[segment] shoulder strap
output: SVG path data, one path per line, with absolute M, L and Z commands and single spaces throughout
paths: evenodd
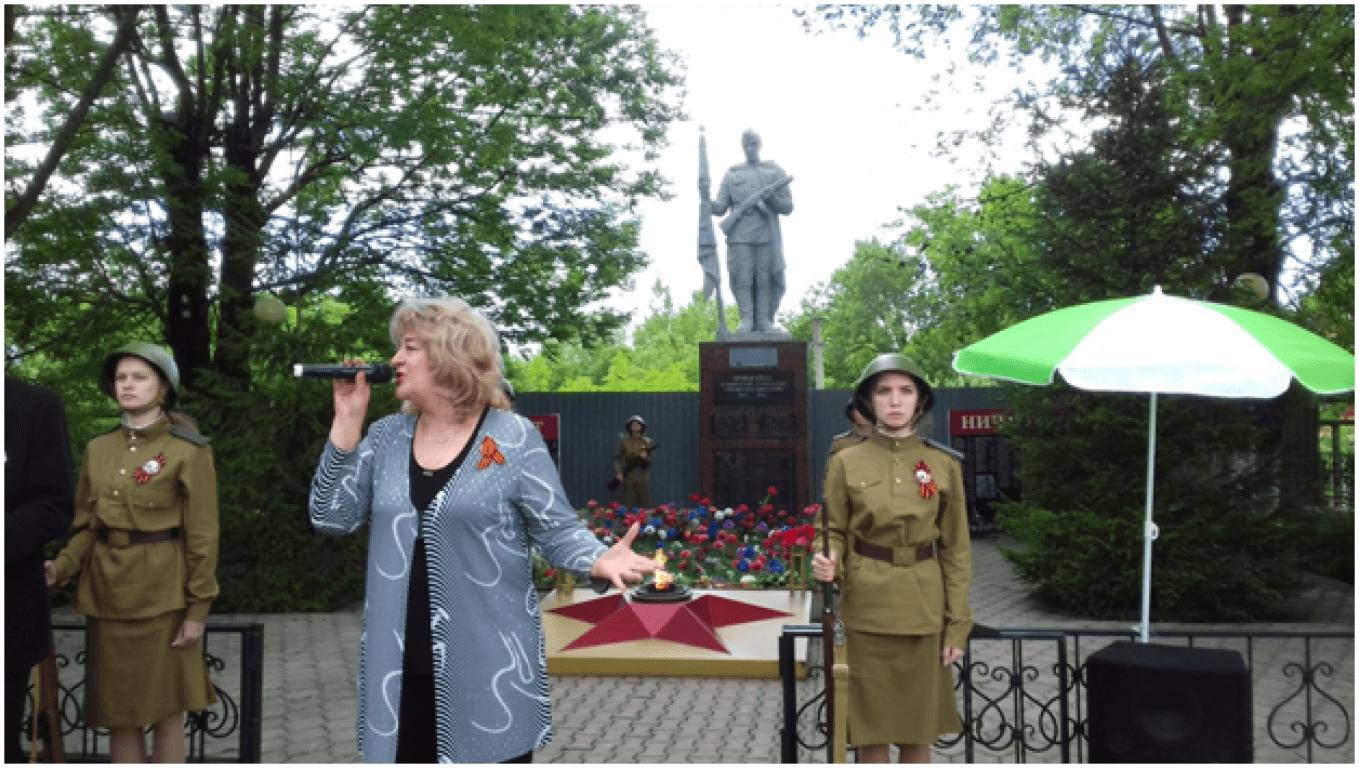
M 922 438 L 922 442 L 955 458 L 962 464 L 965 460 L 965 455 L 961 452 L 948 445 L 929 438 Z
M 207 445 L 210 440 L 196 431 L 179 425 L 170 426 L 169 432 L 176 437 L 187 441 L 195 445 L 200 446 Z

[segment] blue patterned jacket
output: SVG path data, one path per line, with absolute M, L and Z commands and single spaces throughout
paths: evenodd
M 429 572 L 439 761 L 495 763 L 541 747 L 552 739 L 545 645 L 529 554 L 531 543 L 554 565 L 587 580 L 592 563 L 608 549 L 589 532 L 568 502 L 538 429 L 518 415 L 491 408 L 461 467 L 437 496 L 422 523 L 409 495 L 409 461 L 416 417 L 393 414 L 374 423 L 356 450 L 345 454 L 327 441 L 311 486 L 310 518 L 318 532 L 349 535 L 368 522 L 370 531 L 363 630 L 359 650 L 357 733 L 359 749 L 367 762 L 392 762 L 396 752 L 408 583 L 417 524 L 426 541 Z M 481 446 L 490 435 L 505 462 L 482 461 Z

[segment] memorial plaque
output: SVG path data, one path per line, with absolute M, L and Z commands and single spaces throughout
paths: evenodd
M 749 419 L 747 415 L 741 414 L 715 413 L 710 420 L 710 436 L 719 439 L 741 439 L 748 436 L 749 428 Z
M 791 371 L 755 372 L 726 372 L 714 375 L 713 380 L 716 387 L 713 402 L 717 405 L 792 405 L 794 390 L 793 375 Z
M 711 342 L 700 344 L 700 416 L 706 427 L 701 433 L 700 455 L 703 459 L 703 494 L 722 507 L 761 504 L 770 485 L 778 489 L 777 506 L 796 513 L 808 504 L 809 447 L 807 389 L 808 345 L 803 341 Z
M 795 414 L 775 413 L 771 414 L 761 414 L 757 422 L 757 437 L 781 439 L 786 438 L 796 438 L 800 436 L 799 420 Z
M 777 348 L 767 347 L 733 347 L 729 350 L 728 357 L 730 368 L 778 368 Z
M 712 460 L 714 471 L 713 499 L 753 499 L 757 501 L 765 496 L 768 487 L 773 486 L 780 489 L 787 489 L 796 487 L 796 475 L 795 471 L 796 455 L 793 450 L 781 449 L 764 450 L 754 449 L 738 449 L 734 450 L 718 450 L 713 453 Z

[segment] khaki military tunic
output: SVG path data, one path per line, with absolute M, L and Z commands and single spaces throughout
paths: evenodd
M 217 488 L 211 447 L 172 434 L 168 417 L 142 429 L 124 426 L 90 441 L 76 491 L 76 511 L 71 540 L 54 562 L 59 583 L 81 573 L 75 606 L 88 616 L 118 620 L 143 619 L 183 608 L 186 620 L 205 621 L 218 588 L 215 572 L 218 556 Z M 181 528 L 179 540 L 142 544 L 126 544 L 124 531 L 154 532 Z
M 953 457 L 924 443 L 917 435 L 891 439 L 875 431 L 860 443 L 843 448 L 831 458 L 827 473 L 826 496 L 830 544 L 839 559 L 837 578 L 842 587 L 841 615 L 847 631 L 847 655 L 850 666 L 849 734 L 851 742 L 860 745 L 888 744 L 932 744 L 940 734 L 956 732 L 961 726 L 953 700 L 951 675 L 939 660 L 942 646 L 964 648 L 974 620 L 967 600 L 971 581 L 971 559 L 964 487 L 959 464 Z M 852 551 L 855 539 L 895 551 L 892 564 Z M 922 461 L 936 488 L 930 497 L 923 496 L 916 466 Z M 916 549 L 934 543 L 938 548 L 936 557 L 917 560 Z M 820 550 L 819 536 L 811 551 Z

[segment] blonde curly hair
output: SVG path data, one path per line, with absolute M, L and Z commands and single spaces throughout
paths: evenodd
M 512 406 L 501 387 L 500 344 L 498 332 L 485 316 L 462 299 L 451 296 L 407 299 L 398 306 L 391 319 L 389 329 L 393 344 L 398 347 L 406 334 L 414 335 L 424 345 L 430 360 L 435 383 L 447 393 L 455 410 L 466 413 L 479 413 L 486 405 L 508 411 Z M 405 413 L 419 414 L 419 408 L 407 400 L 401 409 Z

